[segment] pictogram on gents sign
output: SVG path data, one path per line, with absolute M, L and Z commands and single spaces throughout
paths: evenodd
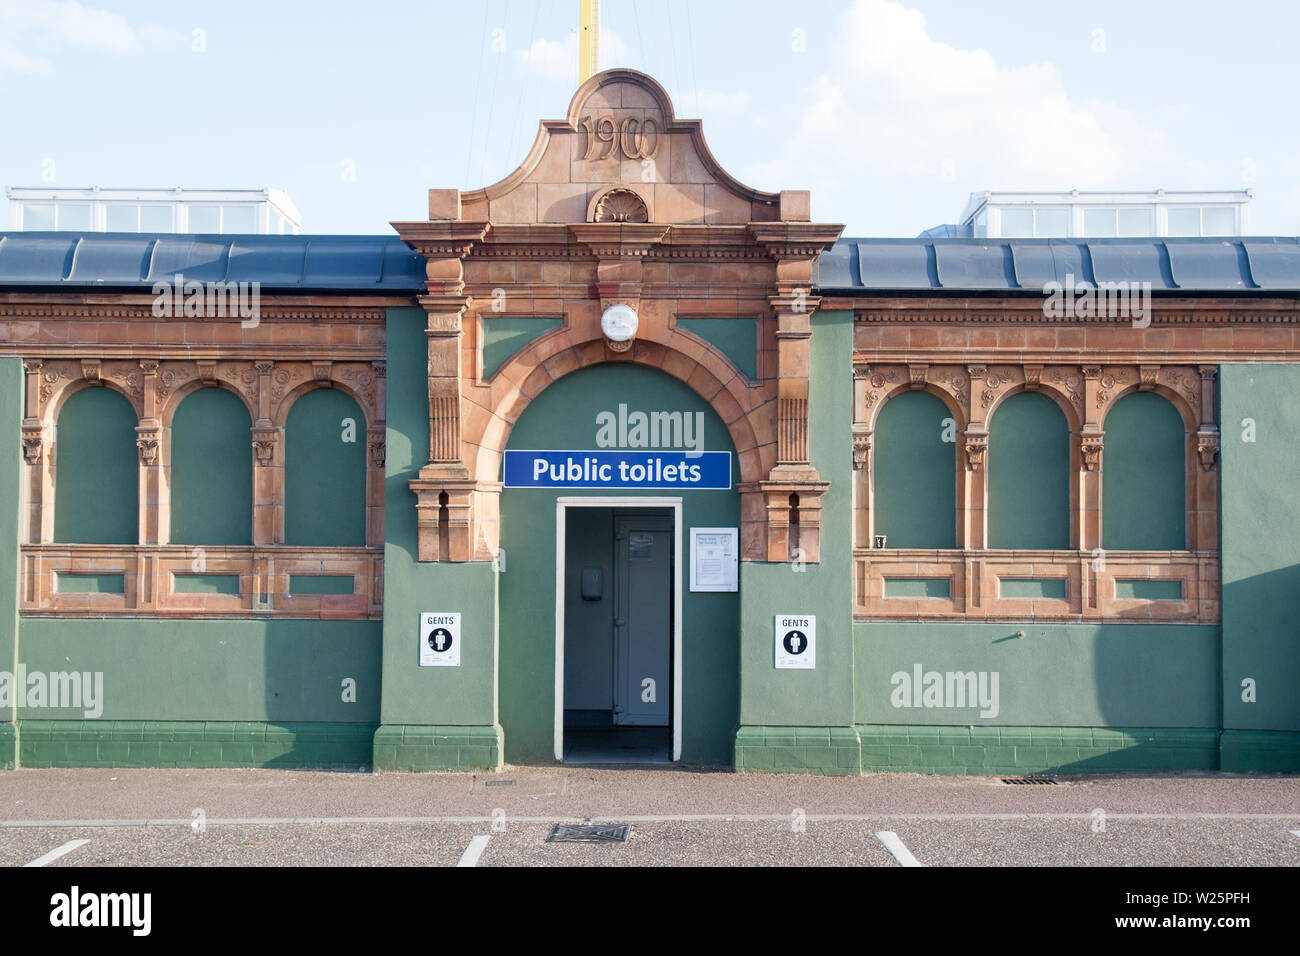
M 460 666 L 461 614 L 457 612 L 421 612 L 419 616 L 419 666 Z
M 815 669 L 815 646 L 816 620 L 814 615 L 787 614 L 775 616 L 775 668 L 780 669 Z

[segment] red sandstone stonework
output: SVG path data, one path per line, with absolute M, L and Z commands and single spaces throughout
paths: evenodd
M 499 183 L 473 193 L 431 190 L 429 221 L 393 223 L 404 240 L 426 258 L 429 353 L 430 461 L 411 485 L 418 498 L 419 560 L 489 560 L 497 549 L 501 457 L 511 428 L 524 408 L 550 383 L 575 369 L 601 362 L 631 362 L 657 368 L 685 382 L 713 406 L 730 432 L 740 462 L 742 506 L 742 555 L 745 560 L 788 561 L 796 547 L 804 560 L 818 561 L 820 497 L 828 486 L 809 462 L 807 414 L 812 269 L 814 259 L 836 241 L 842 226 L 811 224 L 806 192 L 764 193 L 744 187 L 722 170 L 705 145 L 698 121 L 677 120 L 664 90 L 648 76 L 615 69 L 595 76 L 577 91 L 565 120 L 543 122 L 532 151 L 518 169 Z M 759 376 L 751 381 L 717 348 L 677 326 L 679 317 L 758 317 Z M 530 343 L 487 380 L 482 377 L 483 320 L 487 314 L 561 318 L 564 325 Z M 640 315 L 639 331 L 630 347 L 606 341 L 599 326 L 602 310 L 615 303 L 630 304 Z M 800 529 L 797 543 L 788 536 L 792 524 Z

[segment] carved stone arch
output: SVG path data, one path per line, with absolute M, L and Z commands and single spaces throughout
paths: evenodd
M 952 393 L 933 382 L 926 382 L 921 388 L 913 389 L 907 380 L 901 382 L 888 384 L 878 400 L 870 407 L 867 425 L 869 431 L 874 434 L 879 415 L 884 406 L 897 395 L 911 391 L 921 391 L 937 397 L 954 417 L 958 431 L 964 431 L 969 423 L 969 409 L 961 405 Z
M 1009 397 L 1026 392 L 1035 392 L 1043 394 L 1055 403 L 1064 414 L 1069 434 L 1078 434 L 1082 429 L 1081 417 L 1068 392 L 1044 382 L 1036 389 L 1027 387 L 1024 381 L 1014 384 L 999 393 L 991 403 L 985 414 L 986 427 L 992 430 L 997 412 Z
M 1185 397 L 1176 390 L 1157 382 L 1155 386 L 1145 390 L 1159 395 L 1171 403 L 1177 411 L 1183 423 L 1185 432 L 1191 434 L 1195 433 L 1200 425 L 1198 413 L 1190 406 Z M 1115 391 L 1100 412 L 1101 425 L 1104 430 L 1106 418 L 1122 398 L 1142 390 L 1136 382 Z
M 281 428 L 285 427 L 289 415 L 295 402 L 307 393 L 326 388 L 334 389 L 347 395 L 356 402 L 362 413 L 363 421 L 359 424 L 362 432 L 374 422 L 374 410 L 368 407 L 364 396 L 360 394 L 348 383 L 331 378 L 330 385 L 325 385 L 312 378 L 298 384 L 286 393 L 273 410 L 272 422 L 275 427 Z
M 674 337 L 683 337 L 692 343 L 706 354 L 716 359 L 735 374 L 738 379 L 745 382 L 753 381 L 746 372 L 739 368 L 733 359 L 715 345 L 696 334 L 677 326 L 675 319 L 666 340 L 655 340 L 651 335 L 651 340 L 658 341 L 668 347 L 681 354 L 682 350 L 670 345 Z
M 589 347 L 602 345 L 597 341 L 571 345 L 550 357 L 544 367 L 528 361 L 527 348 L 508 360 L 502 370 L 511 381 L 525 380 L 525 387 L 508 396 L 491 409 L 491 417 L 474 433 L 467 431 L 463 438 L 474 448 L 472 474 L 480 481 L 497 481 L 504 451 L 514 424 L 533 399 L 552 383 L 579 369 L 607 363 L 603 352 Z M 658 370 L 684 383 L 709 404 L 722 421 L 735 449 L 742 483 L 761 481 L 767 473 L 752 415 L 760 409 L 745 413 L 741 404 L 734 405 L 738 415 L 728 417 L 729 406 L 721 396 L 736 398 L 731 389 L 739 379 L 725 381 L 706 365 L 686 353 L 658 343 L 639 343 L 626 358 L 619 358 L 618 363 L 629 363 Z M 526 385 L 539 371 L 545 372 L 548 380 L 535 390 Z M 661 361 L 657 349 L 675 356 L 673 362 Z
M 43 424 L 53 429 L 57 427 L 58 417 L 63 407 L 72 396 L 88 388 L 102 387 L 122 395 L 131 405 L 136 415 L 137 424 L 141 422 L 143 410 L 142 404 L 119 383 L 106 379 L 94 380 L 83 378 L 77 378 L 65 382 L 52 393 L 45 404 L 42 415 Z M 56 434 L 51 430 L 50 435 Z
M 209 379 L 197 378 L 177 386 L 169 395 L 159 409 L 159 421 L 162 428 L 170 429 L 176 411 L 184 400 L 191 394 L 204 388 L 220 388 L 236 395 L 249 413 L 250 421 L 257 421 L 257 408 L 247 395 L 230 382 L 223 379 Z

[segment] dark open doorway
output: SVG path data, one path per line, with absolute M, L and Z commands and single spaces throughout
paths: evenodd
M 566 763 L 666 763 L 672 759 L 672 662 L 675 578 L 673 513 L 671 509 L 584 507 L 566 509 L 564 623 L 564 723 L 563 758 Z

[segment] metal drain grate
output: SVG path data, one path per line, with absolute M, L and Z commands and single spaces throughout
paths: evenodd
M 515 781 L 511 780 L 489 780 L 484 782 L 484 787 L 501 787 L 514 785 Z
M 630 828 L 628 824 L 612 825 L 570 825 L 560 824 L 554 826 L 545 842 L 617 843 L 627 843 Z
M 1014 777 L 1002 778 L 1002 783 L 1010 785 L 1057 785 L 1057 781 L 1055 778 L 1043 776 L 1023 776 L 1021 777 Z

